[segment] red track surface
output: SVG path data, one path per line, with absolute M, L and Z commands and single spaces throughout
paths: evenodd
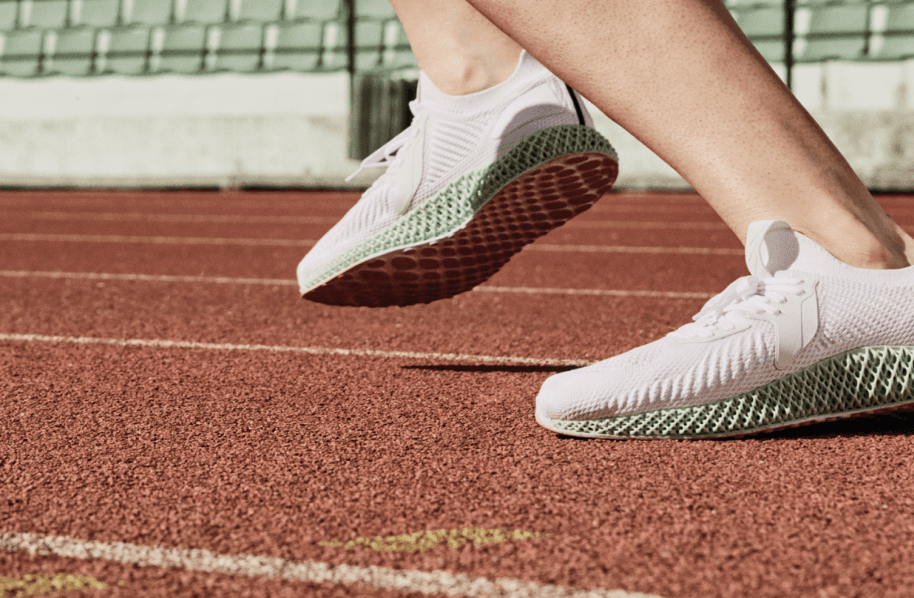
M 13 532 L 355 565 L 519 579 L 576 588 L 622 590 L 672 597 L 905 597 L 914 585 L 914 458 L 909 446 L 914 416 L 905 414 L 819 425 L 742 440 L 623 442 L 577 440 L 548 433 L 533 422 L 534 397 L 543 379 L 564 366 L 487 361 L 82 344 L 0 339 L 0 533 Z M 426 306 L 374 310 L 323 306 L 298 300 L 293 268 L 309 246 L 297 240 L 317 239 L 358 197 L 350 193 L 5 193 L 0 194 L 0 334 L 136 339 L 578 360 L 599 360 L 650 341 L 688 321 L 704 302 L 703 298 L 473 292 Z M 610 194 L 589 212 L 519 254 L 485 286 L 716 293 L 745 271 L 742 256 L 675 253 L 675 248 L 741 248 L 716 215 L 695 195 Z M 347 585 L 321 584 L 29 554 L 0 551 L 0 578 L 51 572 L 91 575 L 111 585 L 88 596 L 403 596 L 411 593 Z M 549 536 L 491 544 L 441 545 L 422 552 L 392 552 L 324 546 L 319 543 L 462 527 L 524 530 Z M 35 277 L 21 272 L 105 273 L 285 279 L 291 284 L 267 284 Z M 914 226 L 914 201 L 904 196 L 880 196 L 884 208 L 909 230 Z M 187 238 L 289 240 L 288 244 L 181 243 Z M 672 252 L 601 251 L 592 247 L 664 247 Z M 156 243 L 124 237 L 161 237 Z

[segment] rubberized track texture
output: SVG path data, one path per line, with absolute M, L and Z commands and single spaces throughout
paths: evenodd
M 303 298 L 321 303 L 367 307 L 402 306 L 448 298 L 471 289 L 489 278 L 523 247 L 582 212 L 610 190 L 619 170 L 615 152 L 606 140 L 593 129 L 581 126 L 552 127 L 531 135 L 483 171 L 462 176 L 389 227 L 316 271 L 304 284 Z
M 596 440 L 549 432 L 534 421 L 535 396 L 549 375 L 643 346 L 688 321 L 706 302 L 747 270 L 739 241 L 697 194 L 613 193 L 520 252 L 485 284 L 450 299 L 402 308 L 366 309 L 302 302 L 293 271 L 300 258 L 360 197 L 354 192 L 30 192 L 5 190 L 0 197 L 0 595 L 105 598 L 419 597 L 591 598 L 910 598 L 914 582 L 914 413 L 899 411 L 725 440 Z M 876 199 L 903 228 L 914 231 L 914 197 L 881 195 Z

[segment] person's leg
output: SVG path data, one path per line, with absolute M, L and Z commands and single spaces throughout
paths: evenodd
M 900 268 L 914 261 L 914 241 L 885 214 L 832 143 L 738 28 L 721 1 L 717 0 L 470 0 L 471 4 L 562 79 L 576 89 L 675 168 L 709 202 L 744 243 L 750 222 L 765 219 L 782 219 L 849 265 L 871 268 Z
M 450 95 L 465 95 L 489 88 L 508 79 L 515 69 L 522 48 L 464 0 L 390 0 L 405 31 L 419 66 L 441 91 Z

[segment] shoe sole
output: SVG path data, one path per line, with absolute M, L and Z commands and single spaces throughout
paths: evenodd
M 690 439 L 736 437 L 808 424 L 907 408 L 914 405 L 914 346 L 877 346 L 859 348 L 836 355 L 738 396 L 703 405 L 658 410 L 634 415 L 577 421 L 554 420 L 537 409 L 536 419 L 539 424 L 553 431 L 564 435 L 613 439 Z
M 303 293 L 305 299 L 331 305 L 379 307 L 413 305 L 448 298 L 469 290 L 488 279 L 526 245 L 589 208 L 612 187 L 618 172 L 616 154 L 606 139 L 589 127 L 562 125 L 531 134 L 485 170 L 461 177 L 433 198 L 414 209 L 398 222 L 336 260 L 327 269 L 338 272 L 328 280 Z

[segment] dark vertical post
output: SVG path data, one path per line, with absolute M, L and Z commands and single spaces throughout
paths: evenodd
M 344 0 L 344 5 L 346 13 L 346 29 L 347 70 L 349 74 L 351 99 L 355 91 L 356 54 L 355 37 L 356 9 L 356 0 Z
M 796 0 L 784 0 L 784 40 L 785 48 L 784 59 L 786 74 L 786 84 L 792 91 L 792 75 L 794 63 L 793 49 L 795 33 L 794 32 L 794 20 Z

